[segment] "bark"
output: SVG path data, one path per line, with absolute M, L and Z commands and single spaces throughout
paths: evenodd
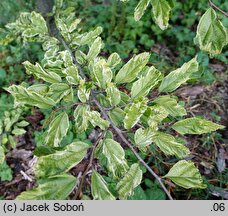
M 48 15 L 46 14 L 51 12 L 54 5 L 54 0 L 37 0 L 37 8 L 40 13 L 45 17 Z

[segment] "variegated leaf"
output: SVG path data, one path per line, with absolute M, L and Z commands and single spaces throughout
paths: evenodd
M 177 89 L 177 88 L 188 80 L 189 80 L 192 74 L 193 73 L 198 71 L 198 63 L 196 57 L 194 58 L 188 62 L 182 65 L 182 67 L 175 70 L 171 72 L 163 79 L 159 89 L 160 92 L 171 92 Z
M 50 146 L 58 147 L 63 138 L 67 133 L 69 126 L 69 119 L 67 113 L 63 112 L 62 112 L 54 118 L 51 122 L 49 126 L 48 133 L 46 138 L 45 143 Z
M 150 55 L 148 55 L 150 54 L 145 52 L 135 56 L 128 61 L 119 71 L 116 76 L 115 81 L 117 84 L 133 82 L 131 81 L 135 80 L 138 75 L 146 65 L 148 63 Z
M 142 171 L 140 168 L 139 164 L 135 163 L 130 168 L 130 169 L 123 178 L 123 179 L 119 181 L 116 188 L 117 188 L 119 194 L 119 198 L 122 199 L 126 199 L 133 194 L 134 189 L 139 185 L 140 185 L 142 178 Z

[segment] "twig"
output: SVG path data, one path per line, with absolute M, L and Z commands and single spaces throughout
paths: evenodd
M 107 114 L 103 107 L 102 107 L 98 101 L 95 96 L 95 93 L 92 89 L 91 91 L 91 95 L 94 102 L 101 112 L 103 116 L 110 124 L 117 134 L 121 139 L 131 150 L 137 158 L 139 161 L 151 174 L 159 183 L 162 188 L 167 195 L 170 200 L 174 200 L 173 199 L 170 193 L 165 186 L 162 179 L 152 170 L 140 156 L 134 148 L 134 147 L 125 137 L 122 133 L 122 131 L 117 127 L 115 125 L 110 119 Z M 82 78 L 86 79 L 86 75 L 85 75 L 81 66 L 77 61 L 73 53 L 70 48 L 62 37 L 58 37 L 59 41 L 62 43 L 66 50 L 67 50 L 70 52 L 72 59 L 76 66 L 78 66 L 79 71 Z
M 75 195 L 75 199 L 76 199 L 80 196 L 81 192 L 84 182 L 86 176 L 89 170 L 92 166 L 92 163 L 93 161 L 96 148 L 101 139 L 105 136 L 106 131 L 104 131 L 96 141 L 92 148 L 92 152 L 91 152 L 89 164 L 87 165 L 86 169 L 83 174 L 80 181 L 78 189 Z
M 208 0 L 209 3 L 211 7 L 219 11 L 224 15 L 227 17 L 228 17 L 228 13 L 224 11 L 221 9 L 210 0 Z
M 33 182 L 32 178 L 27 175 L 22 169 L 20 172 L 23 176 L 25 180 L 27 180 L 31 182 Z
M 121 139 L 131 150 L 135 155 L 141 164 L 151 173 L 154 178 L 156 178 L 159 183 L 169 198 L 170 200 L 174 200 L 173 199 L 171 195 L 163 183 L 161 178 L 152 170 L 140 156 L 134 148 L 134 147 L 125 137 L 122 133 L 120 129 L 110 120 L 107 114 L 103 108 L 100 104 L 96 99 L 94 99 L 94 103 L 95 103 L 102 113 L 105 119 L 110 122 L 110 124 L 115 131 Z

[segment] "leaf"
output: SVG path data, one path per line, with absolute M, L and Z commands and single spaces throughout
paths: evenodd
M 200 49 L 207 52 L 212 56 L 216 55 L 221 53 L 223 48 L 228 42 L 228 37 L 227 30 L 223 25 L 218 19 L 215 11 L 211 6 L 204 14 L 201 18 L 197 27 L 197 32 L 196 36 L 194 40 L 197 45 L 199 45 Z
M 16 122 L 16 126 L 21 127 L 25 127 L 29 125 L 29 122 L 28 122 L 24 120 L 21 121 L 17 123 Z
M 161 28 L 159 29 L 166 30 L 164 29 L 168 28 L 169 23 L 168 22 L 170 17 L 170 13 L 173 6 L 168 0 L 151 0 L 152 8 L 153 17 L 154 17 L 156 24 Z
M 74 91 L 72 87 L 70 87 L 70 88 L 67 92 L 65 96 L 64 94 L 63 101 L 67 103 L 72 102 L 74 102 Z
M 5 154 L 4 149 L 0 144 L 0 167 L 2 165 L 5 160 Z
M 109 57 L 107 61 L 107 63 L 110 68 L 114 68 L 121 63 L 121 59 L 119 55 L 117 54 L 119 53 L 112 53 Z
M 147 103 L 148 99 L 144 98 L 145 99 L 140 99 L 135 101 L 131 104 L 125 107 L 125 110 L 124 110 L 126 114 L 124 120 L 124 128 L 129 129 L 133 127 L 138 122 L 140 118 L 146 110 L 147 108 Z
M 77 66 L 73 65 L 71 66 L 70 66 L 64 69 L 63 72 L 66 76 L 66 80 L 67 80 L 69 84 L 76 85 L 78 85 L 80 81 L 80 79 L 81 79 L 79 75 Z
M 108 112 L 108 114 L 112 122 L 117 126 L 121 126 L 123 122 L 124 116 L 125 118 L 125 113 L 121 108 L 117 107 L 113 109 Z
M 148 108 L 150 109 L 149 112 L 149 116 L 147 118 L 147 122 L 150 127 L 156 130 L 157 130 L 157 128 L 158 124 L 162 122 L 168 115 L 169 114 L 166 109 L 162 106 L 158 105 L 154 105 L 154 106 Z
M 177 88 L 188 80 L 189 80 L 192 74 L 198 71 L 198 63 L 196 57 L 194 58 L 188 62 L 182 65 L 182 67 L 175 70 L 171 72 L 163 79 L 159 89 L 160 92 L 171 92 L 177 89 Z
M 36 84 L 34 85 L 33 85 L 27 88 L 27 90 L 36 92 L 37 93 L 41 95 L 46 95 L 49 89 L 49 86 L 45 84 Z
M 71 45 L 78 46 L 88 45 L 92 43 L 93 43 L 94 40 L 101 34 L 103 30 L 100 26 L 95 29 L 89 32 L 84 33 L 76 36 L 77 37 L 74 37 L 71 43 Z
M 63 62 L 66 69 L 69 67 L 74 66 L 75 66 L 73 62 L 73 60 L 71 54 L 68 50 L 66 50 L 58 52 L 59 56 Z
M 91 70 L 92 70 L 92 75 L 93 75 L 96 82 L 99 87 L 105 89 L 107 84 L 111 82 L 113 76 L 112 72 L 107 63 L 104 59 L 102 59 L 94 63 Z
M 127 199 L 128 196 L 131 196 L 135 188 L 139 185 L 140 185 L 142 178 L 142 171 L 140 168 L 139 164 L 135 163 L 130 168 L 130 169 L 123 178 L 123 179 L 119 181 L 117 185 L 117 189 L 119 194 L 120 199 Z
M 154 88 L 162 78 L 163 76 L 156 68 L 152 67 L 150 67 L 146 74 L 146 75 L 141 76 L 137 81 L 133 83 L 131 90 L 131 94 L 132 98 L 136 98 L 146 96 L 150 91 L 150 90 Z
M 94 170 L 92 174 L 91 181 L 91 187 L 92 195 L 95 201 L 96 200 L 115 200 L 115 197 L 112 195 L 107 186 L 107 184 L 103 178 L 99 173 Z
M 166 196 L 165 192 L 161 189 L 157 187 L 153 187 L 152 189 L 146 189 L 145 193 L 147 197 L 147 200 L 166 200 Z
M 103 143 L 102 150 L 102 152 L 107 159 L 107 166 L 108 170 L 112 173 L 115 178 L 121 178 L 126 172 L 128 168 L 127 162 L 125 158 L 125 153 L 123 149 L 120 144 L 112 139 L 105 139 Z
M 15 100 L 15 105 L 20 104 L 27 104 L 33 106 L 34 106 L 45 109 L 53 107 L 56 103 L 52 99 L 48 97 L 44 97 L 44 96 L 37 93 L 33 91 L 28 90 L 22 86 L 18 85 L 19 86 L 13 85 L 5 89 L 12 94 Z
M 111 105 L 114 106 L 118 105 L 120 103 L 121 99 L 120 91 L 119 90 L 115 85 L 116 84 L 110 83 L 108 83 L 107 85 L 106 94 L 107 92 L 107 97 L 110 102 Z
M 164 95 L 166 96 L 161 96 L 154 100 L 153 102 L 164 108 L 171 116 L 175 117 L 179 116 L 183 116 L 187 115 L 185 108 L 178 104 L 176 99 L 169 96 L 170 95 Z
M 143 190 L 141 186 L 139 186 L 135 188 L 133 193 L 131 197 L 128 198 L 128 200 L 147 200 L 147 197 L 145 193 L 144 188 Z
M 164 177 L 171 179 L 174 183 L 182 187 L 187 189 L 192 188 L 199 188 L 203 189 L 207 186 L 203 184 L 203 181 L 198 169 L 197 169 L 192 161 L 181 160 L 174 165 Z
M 189 118 L 176 122 L 173 126 L 172 124 L 172 128 L 182 135 L 187 134 L 202 134 L 207 133 L 221 129 L 225 128 L 224 126 L 217 124 L 207 120 L 196 117 L 192 117 L 194 118 Z
M 65 22 L 64 21 L 64 20 L 58 17 L 56 17 L 55 20 L 56 25 L 58 29 L 63 37 L 67 42 L 71 40 L 71 36 L 69 32 L 69 28 Z
M 98 126 L 99 127 L 103 130 L 104 130 L 109 126 L 109 122 L 106 120 L 102 119 L 99 112 L 95 111 L 87 111 L 86 114 L 88 117 L 88 119 L 90 122 L 94 127 Z
M 153 130 L 151 130 L 151 128 L 144 129 L 140 128 L 135 132 L 134 138 L 135 144 L 135 145 L 140 148 L 144 148 L 152 143 L 152 141 L 154 134 L 155 134 Z
M 87 60 L 90 61 L 96 58 L 100 52 L 103 44 L 102 41 L 103 40 L 99 37 L 97 38 L 96 38 L 90 47 L 89 51 L 87 55 Z
M 143 15 L 148 6 L 150 2 L 150 0 L 140 0 L 134 11 L 134 19 L 137 21 L 139 21 Z
M 128 61 L 119 71 L 116 76 L 115 81 L 117 84 L 126 83 L 132 82 L 142 70 L 145 66 L 149 60 L 150 55 L 146 52 L 140 54 L 135 56 Z
M 79 141 L 70 144 L 65 147 L 64 148 L 64 149 L 60 151 L 56 151 L 55 153 L 43 156 L 40 157 L 38 161 L 35 165 L 34 167 L 34 171 L 37 177 L 40 178 L 46 178 L 47 176 L 51 176 L 60 174 L 68 171 L 79 163 L 85 156 L 89 145 L 83 142 Z
M 86 115 L 86 112 L 89 111 L 89 106 L 87 105 L 78 105 L 74 112 L 75 128 L 75 129 L 77 133 L 81 133 L 85 131 L 86 129 L 87 131 L 88 125 L 88 119 Z
M 56 103 L 60 102 L 65 96 L 69 94 L 71 90 L 69 85 L 68 85 L 64 83 L 56 83 L 52 84 L 49 88 L 49 90 L 47 94 L 48 97 L 53 99 Z
M 17 139 L 16 141 L 15 138 L 11 135 L 9 135 L 8 138 L 10 145 L 12 148 L 16 148 L 17 143 Z M 26 132 L 26 131 L 25 130 L 25 132 Z
M 16 199 L 19 200 L 63 200 L 67 198 L 68 196 L 73 190 L 76 184 L 76 178 L 71 175 L 63 174 L 61 175 L 53 176 L 43 180 L 39 182 L 39 183 L 38 187 L 21 193 Z
M 13 178 L 12 172 L 11 168 L 7 165 L 6 161 L 3 161 L 2 165 L 1 163 L 0 166 L 0 181 L 11 181 Z
M 57 83 L 62 81 L 61 77 L 57 74 L 53 72 L 48 72 L 44 71 L 44 70 L 37 62 L 36 65 L 34 65 L 27 61 L 26 61 L 22 64 L 25 66 L 26 70 L 26 71 L 28 74 L 32 74 L 39 79 L 42 79 L 47 82 L 52 83 Z
M 17 136 L 22 135 L 26 133 L 26 130 L 19 128 L 15 128 L 12 130 L 12 134 L 17 135 Z
M 58 147 L 63 138 L 67 133 L 69 126 L 69 121 L 67 113 L 63 112 L 62 112 L 54 118 L 51 122 L 49 126 L 48 133 L 46 138 L 45 143 L 50 146 Z
M 82 103 L 87 103 L 85 102 L 89 99 L 90 93 L 91 85 L 84 80 L 80 80 L 80 83 L 78 89 L 77 95 L 79 99 Z
M 174 155 L 179 158 L 183 158 L 190 154 L 190 152 L 188 148 L 186 147 L 181 143 L 177 142 L 177 140 L 171 135 L 161 132 L 156 132 L 155 136 L 153 137 L 153 141 L 161 150 L 163 152 L 167 155 Z

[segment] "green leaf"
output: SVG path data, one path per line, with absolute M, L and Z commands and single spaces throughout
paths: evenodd
M 107 184 L 103 178 L 99 173 L 94 170 L 92 174 L 91 181 L 91 187 L 92 195 L 95 201 L 96 200 L 115 200 L 115 197 L 112 195 L 107 186 Z
M 107 63 L 110 68 L 114 68 L 121 63 L 121 59 L 119 55 L 117 54 L 119 53 L 112 53 L 109 57 L 107 61 Z
M 166 196 L 165 192 L 161 189 L 157 187 L 153 187 L 152 189 L 146 189 L 145 193 L 147 197 L 147 200 L 166 200 Z
M 3 123 L 2 119 L 0 119 L 0 136 L 2 134 L 4 129 L 3 126 L 4 126 Z
M 36 65 L 34 65 L 27 61 L 26 61 L 22 64 L 25 66 L 26 70 L 26 71 L 28 74 L 32 74 L 39 79 L 42 79 L 47 82 L 52 83 L 57 83 L 62 81 L 61 77 L 57 74 L 53 72 L 48 72 L 44 71 L 44 70 L 37 62 Z
M 149 110 L 149 116 L 147 118 L 147 122 L 150 127 L 156 130 L 157 130 L 157 128 L 158 124 L 162 122 L 168 115 L 169 114 L 166 109 L 162 106 L 158 105 L 154 105 L 154 106 L 148 108 Z
M 150 91 L 150 90 L 154 88 L 162 78 L 163 76 L 154 66 L 150 67 L 146 74 L 140 77 L 137 81 L 133 83 L 131 90 L 131 94 L 132 98 L 136 98 L 146 96 Z
M 49 90 L 47 94 L 48 97 L 53 99 L 56 103 L 60 102 L 65 96 L 69 94 L 71 90 L 69 85 L 68 85 L 64 83 L 56 83 L 52 84 L 49 88 Z
M 74 102 L 74 91 L 72 87 L 70 87 L 70 88 L 67 92 L 65 96 L 63 97 L 63 101 L 67 102 L 65 103 Z
M 38 187 L 28 191 L 23 192 L 15 199 L 20 200 L 63 200 L 67 198 L 68 196 L 73 190 L 76 184 L 76 179 L 73 175 L 61 174 L 63 175 L 58 175 L 50 177 L 41 181 L 39 181 L 39 183 Z
M 110 83 L 108 83 L 107 85 L 106 94 L 107 92 L 107 97 L 110 102 L 111 105 L 114 106 L 118 105 L 120 103 L 121 99 L 120 91 L 119 90 L 115 85 L 116 84 Z
M 87 103 L 85 102 L 89 99 L 90 93 L 91 85 L 84 80 L 80 80 L 80 83 L 78 89 L 77 95 L 79 99 L 82 103 Z
M 78 105 L 74 112 L 75 125 L 75 129 L 77 133 L 81 133 L 85 131 L 88 127 L 88 119 L 86 114 L 88 110 L 89 112 L 89 106 L 87 105 Z
M 21 127 L 25 127 L 29 125 L 29 122 L 28 122 L 24 120 L 21 121 L 17 123 L 16 122 L 16 126 Z
M 67 113 L 63 112 L 62 112 L 54 118 L 51 122 L 49 126 L 48 133 L 45 141 L 47 145 L 51 146 L 58 147 L 60 143 L 64 137 L 67 133 L 69 126 L 69 121 Z
M 183 116 L 187 115 L 186 111 L 184 107 L 178 104 L 176 99 L 169 96 L 170 95 L 164 95 L 166 96 L 161 96 L 154 100 L 153 102 L 164 108 L 171 116 L 175 117 L 179 116 Z
M 203 184 L 202 178 L 200 174 L 198 169 L 197 169 L 192 161 L 180 160 L 182 161 L 177 162 L 164 177 L 171 179 L 174 183 L 182 187 L 187 189 L 192 188 L 199 188 L 203 189 L 207 186 Z
M 86 114 L 88 117 L 88 119 L 90 122 L 94 127 L 98 126 L 99 127 L 103 130 L 104 130 L 109 126 L 109 122 L 106 120 L 102 119 L 99 112 L 95 111 L 87 111 Z
M 74 65 L 71 54 L 68 50 L 63 50 L 65 51 L 60 51 L 59 54 L 59 56 L 64 63 L 64 66 L 67 68 L 73 66 L 74 66 Z
M 113 109 L 108 112 L 108 114 L 112 122 L 117 126 L 121 126 L 123 122 L 124 116 L 125 118 L 125 113 L 121 108 L 117 107 Z
M 26 130 L 19 128 L 15 128 L 12 130 L 12 134 L 17 135 L 17 136 L 22 135 L 26 133 Z
M 122 199 L 127 199 L 128 196 L 131 196 L 135 188 L 139 185 L 140 185 L 142 178 L 142 171 L 140 168 L 139 164 L 135 163 L 130 168 L 130 169 L 123 178 L 123 179 L 119 181 L 117 185 L 117 189 L 119 194 L 119 198 Z
M 134 11 L 134 17 L 136 21 L 139 21 L 143 15 L 148 6 L 150 2 L 150 0 L 140 0 Z
M 224 126 L 217 124 L 207 120 L 196 117 L 191 117 L 193 118 L 188 118 L 177 122 L 171 127 L 179 133 L 183 135 L 186 134 L 202 134 L 207 133 L 221 129 L 225 128 Z
M 61 34 L 67 42 L 71 40 L 71 36 L 69 32 L 69 28 L 65 22 L 64 21 L 64 20 L 58 17 L 55 18 L 55 23 L 57 27 Z
M 103 30 L 100 26 L 95 29 L 89 32 L 84 33 L 76 36 L 77 37 L 74 37 L 71 43 L 71 45 L 73 45 L 77 47 L 78 46 L 88 45 L 92 43 L 93 43 L 94 40 L 101 34 Z
M 198 44 L 201 50 L 208 52 L 211 56 L 213 56 L 221 53 L 223 48 L 228 42 L 228 37 L 227 30 L 223 25 L 218 19 L 215 11 L 211 6 L 204 14 L 201 18 L 197 27 L 197 34 L 194 40 L 196 44 Z
M 182 65 L 182 67 L 175 70 L 171 72 L 163 79 L 159 89 L 160 92 L 171 92 L 177 89 L 177 88 L 188 80 L 189 80 L 192 74 L 198 71 L 198 63 L 196 57 L 194 58 L 188 62 Z
M 132 82 L 138 75 L 142 70 L 148 62 L 150 57 L 149 53 L 145 52 L 135 56 L 128 61 L 119 71 L 116 76 L 115 81 L 117 84 L 126 83 Z
M 177 140 L 172 135 L 166 134 L 162 132 L 156 132 L 155 136 L 153 137 L 153 141 L 161 150 L 163 152 L 167 155 L 174 155 L 179 158 L 183 158 L 190 154 L 190 152 L 188 148 L 186 147 L 181 143 L 177 142 Z
M 135 133 L 134 137 L 135 145 L 141 149 L 142 148 L 144 148 L 152 143 L 152 141 L 154 134 L 155 134 L 153 130 L 151 130 L 151 128 L 144 129 L 140 128 L 135 132 Z
M 90 47 L 89 51 L 87 55 L 87 60 L 90 61 L 96 58 L 100 52 L 103 44 L 102 41 L 103 40 L 99 37 L 97 38 L 96 38 Z
M 19 86 L 13 85 L 5 89 L 12 94 L 15 100 L 15 105 L 20 104 L 27 104 L 32 106 L 36 106 L 40 108 L 44 108 L 44 109 L 53 107 L 56 103 L 52 99 L 48 97 L 44 97 L 44 96 L 37 93 L 33 91 L 31 91 L 27 89 L 22 86 L 18 85 Z
M 146 110 L 147 108 L 147 103 L 148 99 L 145 98 L 134 101 L 132 104 L 131 104 L 125 107 L 125 110 L 124 110 L 126 114 L 124 120 L 124 128 L 129 129 L 133 127 L 140 119 L 140 118 Z
M 13 177 L 11 168 L 7 165 L 6 161 L 4 160 L 2 164 L 0 164 L 0 181 L 10 181 L 14 178 Z
M 12 148 L 16 148 L 17 142 L 13 136 L 11 135 L 9 135 L 8 138 L 10 145 Z
M 49 89 L 49 86 L 45 84 L 36 84 L 34 85 L 33 85 L 27 88 L 27 90 L 36 92 L 37 93 L 41 95 L 46 95 Z
M 89 145 L 83 142 L 79 141 L 70 144 L 66 146 L 63 150 L 59 151 L 56 151 L 55 153 L 43 156 L 40 157 L 38 161 L 35 165 L 34 167 L 34 171 L 37 177 L 42 178 L 49 176 L 57 175 L 68 171 L 79 163 L 85 156 Z
M 170 13 L 172 9 L 173 5 L 167 0 L 151 0 L 152 8 L 152 10 L 153 16 L 157 25 L 163 30 L 167 29 L 169 24 L 168 22 L 170 17 Z
M 5 154 L 4 149 L 0 144 L 0 167 L 2 165 L 5 160 Z
M 94 63 L 91 67 L 92 75 L 93 75 L 96 82 L 99 87 L 105 89 L 107 85 L 107 83 L 110 83 L 112 79 L 113 75 L 111 70 L 107 63 L 104 59 L 102 59 Z
M 102 150 L 102 152 L 107 159 L 107 166 L 108 170 L 112 173 L 115 178 L 119 178 L 123 176 L 126 172 L 128 168 L 127 162 L 125 158 L 125 153 L 123 149 L 120 144 L 112 139 L 105 139 L 103 143 Z
M 77 66 L 73 65 L 71 66 L 70 66 L 64 69 L 63 72 L 66 76 L 66 80 L 67 80 L 69 84 L 76 85 L 78 85 L 80 80 L 81 79 L 79 75 Z

